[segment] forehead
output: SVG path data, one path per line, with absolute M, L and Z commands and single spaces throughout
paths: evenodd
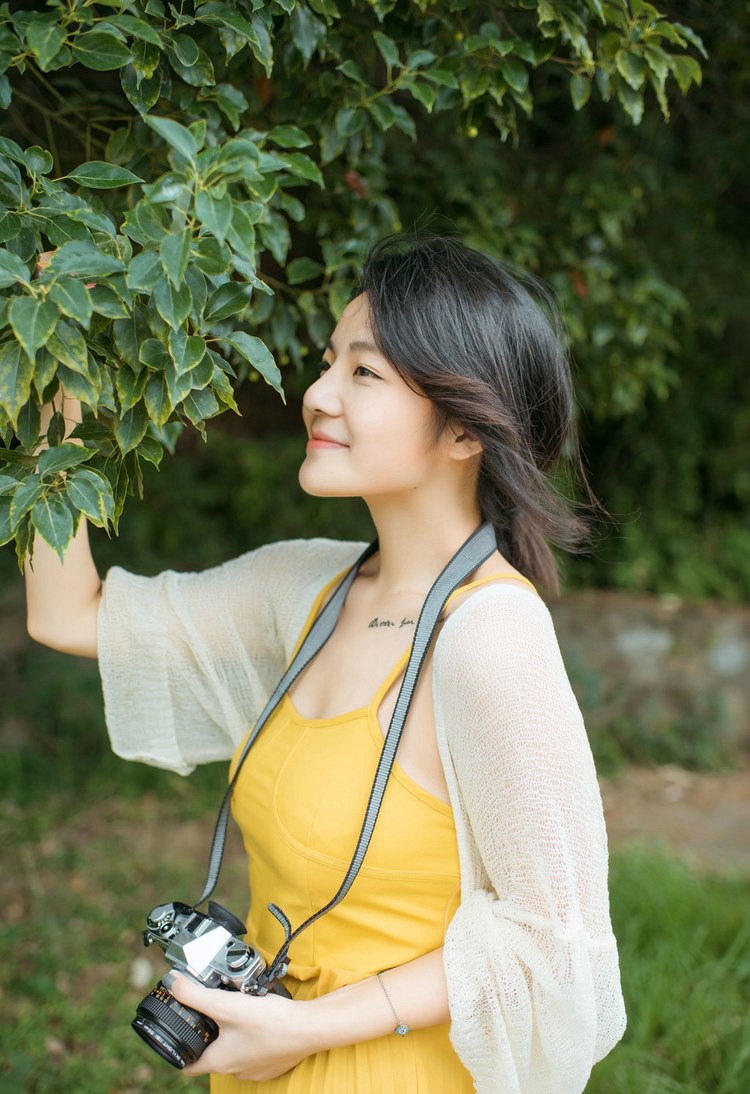
M 341 315 L 329 343 L 341 352 L 351 342 L 357 342 L 361 348 L 370 348 L 377 353 L 373 338 L 369 307 L 366 295 L 360 294 L 348 303 Z

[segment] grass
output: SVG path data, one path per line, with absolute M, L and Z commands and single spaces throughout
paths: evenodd
M 611 881 L 613 921 L 620 948 L 623 989 L 629 1016 L 628 1032 L 619 1047 L 596 1068 L 586 1094 L 743 1094 L 750 1089 L 750 916 L 750 879 L 699 877 L 685 863 L 651 851 L 630 850 L 613 855 Z
M 145 1047 L 128 1027 L 136 1005 L 164 970 L 163 956 L 141 948 L 139 934 L 149 907 L 166 899 L 191 899 L 200 887 L 213 819 L 213 807 L 185 811 L 183 799 L 163 797 L 151 790 L 138 795 L 79 798 L 51 795 L 27 811 L 11 801 L 3 807 L 1 835 L 4 861 L 0 882 L 5 924 L 0 935 L 0 959 L 4 970 L 2 1004 L 12 1036 L 4 1036 L 0 1059 L 1 1094 L 185 1094 L 207 1090 L 205 1080 L 186 1081 Z M 750 919 L 750 880 L 742 878 L 698 878 L 685 864 L 655 852 L 633 849 L 613 855 L 611 892 L 614 922 L 620 945 L 629 1027 L 623 1043 L 596 1068 L 586 1094 L 744 1094 L 750 1087 Z M 235 839 L 217 897 L 240 914 L 244 911 L 244 863 Z

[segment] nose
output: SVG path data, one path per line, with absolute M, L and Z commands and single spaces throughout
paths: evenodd
M 307 389 L 303 398 L 303 410 L 309 414 L 321 413 L 333 418 L 341 413 L 341 402 L 339 385 L 333 366 L 328 366 L 322 373 Z

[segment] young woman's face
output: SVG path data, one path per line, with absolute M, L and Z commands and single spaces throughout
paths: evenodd
M 358 296 L 346 307 L 325 351 L 319 378 L 308 388 L 303 401 L 303 418 L 308 434 L 307 454 L 299 472 L 300 484 L 306 492 L 318 496 L 343 496 L 382 497 L 415 491 L 439 474 L 449 461 L 446 444 L 437 436 L 431 401 L 410 388 L 374 345 L 366 296 Z

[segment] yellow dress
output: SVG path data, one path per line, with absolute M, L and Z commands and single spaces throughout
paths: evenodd
M 268 962 L 283 944 L 283 929 L 266 907 L 270 901 L 280 906 L 295 928 L 334 896 L 349 865 L 384 739 L 376 711 L 406 663 L 408 650 L 378 689 L 369 705 L 334 718 L 311 720 L 300 716 L 287 695 L 264 727 L 242 769 L 233 796 L 233 812 L 248 851 L 251 904 L 246 938 Z M 295 999 L 310 999 L 412 960 L 442 946 L 446 929 L 459 902 L 459 864 L 452 807 L 415 784 L 395 763 L 364 864 L 346 898 L 293 941 L 286 985 Z M 211 1094 L 471 1094 L 474 1084 L 451 1046 L 447 1024 L 411 1031 L 403 1037 L 394 1034 L 309 1056 L 284 1076 L 261 1082 L 243 1082 L 226 1076 L 212 1076 Z M 302 633 L 307 631 L 333 581 L 320 593 Z M 494 575 L 459 591 L 502 576 Z

